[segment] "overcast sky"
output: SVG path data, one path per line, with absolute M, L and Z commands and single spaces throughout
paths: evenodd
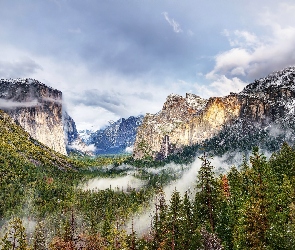
M 194 93 L 205 98 L 212 96 L 223 96 L 233 92 L 241 91 L 246 84 L 277 70 L 295 64 L 295 1 L 259 0 L 253 1 L 243 0 L 101 0 L 0 0 L 0 78 L 34 78 L 63 92 L 64 105 L 76 122 L 78 129 L 99 129 L 111 120 L 148 113 L 155 113 L 160 110 L 167 96 L 171 93 L 183 95 L 187 92 Z

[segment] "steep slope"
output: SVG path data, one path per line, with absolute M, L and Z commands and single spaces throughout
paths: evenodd
M 148 156 L 155 158 L 162 158 L 174 152 L 179 152 L 185 146 L 190 146 L 198 144 L 231 148 L 231 145 L 237 144 L 246 148 L 246 142 L 256 143 L 271 148 L 279 148 L 279 145 L 268 146 L 269 143 L 276 143 L 272 139 L 281 138 L 277 143 L 281 143 L 282 140 L 286 140 L 292 143 L 295 134 L 294 129 L 295 79 L 295 67 L 290 67 L 280 71 L 276 72 L 249 85 L 241 92 L 237 94 L 232 93 L 224 97 L 213 97 L 208 100 L 203 100 L 199 97 L 189 94 L 185 98 L 175 95 L 169 95 L 161 111 L 154 115 L 147 114 L 144 119 L 143 124 L 139 127 L 134 149 L 134 154 L 135 158 L 142 158 Z M 268 139 L 261 142 L 261 137 Z
M 73 170 L 75 166 L 74 162 L 72 162 L 65 156 L 51 149 L 47 146 L 33 138 L 33 137 L 20 126 L 7 114 L 4 111 L 0 110 L 0 146 L 1 162 L 6 165 L 9 162 L 11 162 L 11 167 L 14 166 L 13 162 L 17 162 L 23 164 L 29 164 L 33 166 L 47 166 L 53 169 L 68 170 L 66 169 Z
M 95 149 L 95 155 L 108 154 L 116 154 L 125 153 L 129 150 L 131 151 L 134 144 L 138 126 L 142 123 L 143 116 L 134 117 L 132 116 L 126 119 L 122 118 L 117 121 L 112 123 L 107 127 L 105 129 L 99 130 L 93 133 L 86 137 L 85 142 L 88 145 L 94 145 Z
M 69 144 L 73 143 L 76 139 L 77 141 L 78 135 L 79 137 L 75 122 L 72 117 L 70 117 L 66 111 L 64 111 L 63 116 L 63 123 L 64 131 L 65 135 L 66 145 L 71 145 Z
M 26 130 L 32 137 L 48 146 L 56 151 L 66 155 L 66 145 L 63 128 L 62 109 L 62 93 L 55 89 L 49 87 L 36 80 L 30 79 L 12 79 L 8 80 L 0 79 L 0 108 L 4 110 Z

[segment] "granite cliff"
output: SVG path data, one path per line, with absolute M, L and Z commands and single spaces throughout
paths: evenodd
M 159 158 L 164 158 L 173 153 L 181 151 L 184 146 L 188 146 L 205 143 L 210 144 L 210 140 L 221 147 L 225 145 L 229 148 L 231 144 L 241 141 L 245 141 L 253 135 L 257 135 L 254 140 L 262 134 L 275 138 L 281 135 L 281 139 L 292 143 L 295 133 L 294 127 L 295 89 L 295 67 L 290 67 L 283 70 L 275 72 L 264 78 L 259 79 L 248 85 L 239 93 L 233 93 L 224 97 L 213 97 L 206 100 L 192 94 L 188 94 L 184 97 L 177 95 L 169 95 L 161 111 L 154 115 L 148 114 L 145 116 L 142 124 L 138 129 L 134 149 L 134 158 L 141 158 L 148 157 Z M 257 138 L 257 144 L 261 143 Z
M 60 153 L 66 155 L 66 142 L 64 134 L 64 130 L 62 106 L 62 92 L 47 86 L 36 80 L 32 79 L 0 79 L 0 108 L 6 112 L 35 139 L 41 142 L 47 146 Z

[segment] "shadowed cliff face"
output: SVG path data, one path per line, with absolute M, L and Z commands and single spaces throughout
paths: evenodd
M 34 138 L 60 153 L 66 154 L 65 136 L 63 130 L 62 107 L 62 93 L 59 91 L 51 88 L 35 80 L 29 79 L 5 80 L 0 80 L 0 108 L 4 110 Z
M 235 127 L 240 129 L 234 133 L 238 133 L 241 138 L 248 136 L 248 131 L 253 127 L 264 130 L 274 126 L 280 130 L 284 129 L 288 126 L 293 126 L 295 101 L 295 67 L 288 68 L 274 73 L 253 83 L 248 85 L 241 93 L 233 94 L 223 97 L 213 97 L 208 100 L 201 99 L 201 98 L 192 94 L 187 94 L 185 98 L 177 95 L 172 95 L 168 96 L 162 110 L 155 115 L 147 114 L 143 120 L 143 124 L 139 127 L 134 148 L 134 158 L 140 158 L 147 157 L 162 158 L 171 153 L 177 152 L 184 146 L 199 144 L 216 136 L 225 130 L 231 130 L 231 124 L 235 124 Z M 169 142 L 169 147 L 167 144 L 167 139 Z

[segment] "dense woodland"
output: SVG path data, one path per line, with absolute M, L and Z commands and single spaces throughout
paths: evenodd
M 293 249 L 295 244 L 295 148 L 285 144 L 268 159 L 255 146 L 250 157 L 221 175 L 217 176 L 214 170 L 219 166 L 212 166 L 210 156 L 205 153 L 200 156 L 201 162 L 199 170 L 195 174 L 197 179 L 193 190 L 188 190 L 183 196 L 175 189 L 170 199 L 165 196 L 164 187 L 181 176 L 162 167 L 169 161 L 174 161 L 185 166 L 194 160 L 193 148 L 184 150 L 182 156 L 172 157 L 161 162 L 156 162 L 146 159 L 139 161 L 127 156 L 90 158 L 73 156 L 67 157 L 60 155 L 33 139 L 6 115 L 0 111 L 0 249 L 146 249 Z M 119 190 L 121 189 L 89 190 L 81 189 L 82 184 L 93 178 L 115 177 L 124 176 L 131 167 L 136 170 L 136 177 L 144 181 L 145 185 L 138 189 Z M 133 226 L 133 218 L 152 203 L 153 211 L 146 232 L 136 232 Z M 150 168 L 159 169 L 156 173 L 146 171 Z

